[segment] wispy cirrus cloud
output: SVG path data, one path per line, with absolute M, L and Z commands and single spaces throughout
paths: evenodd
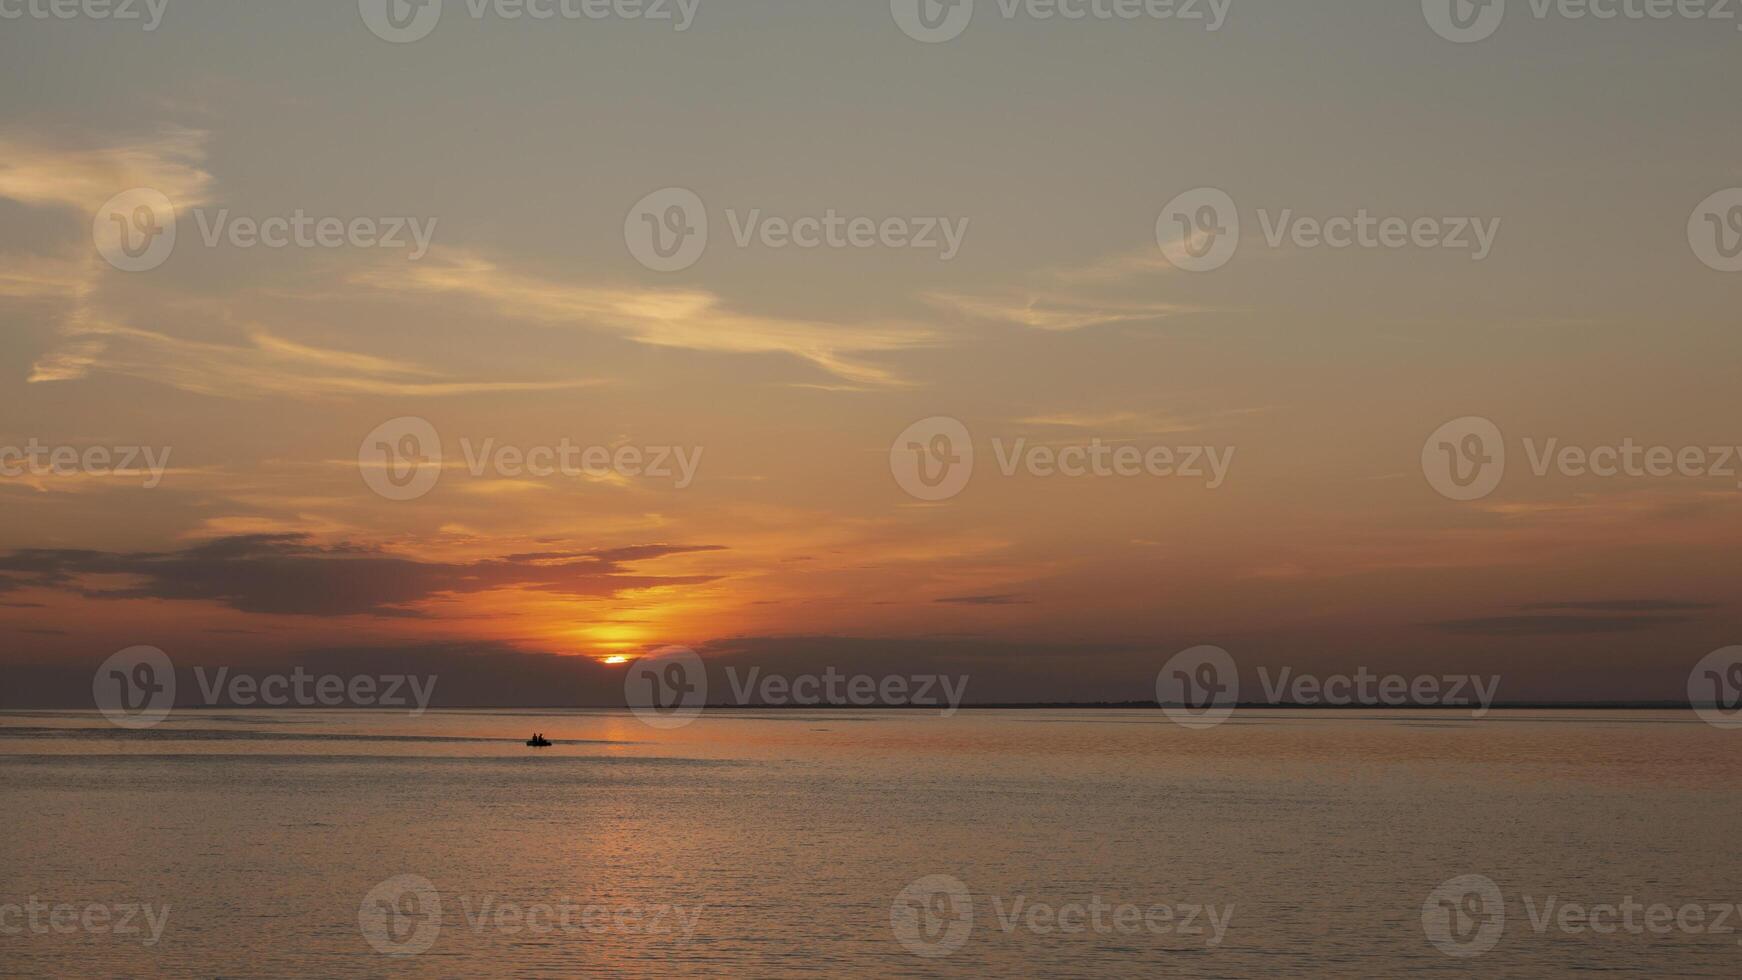
M 1132 411 L 1115 410 L 1109 411 L 1061 412 L 1026 417 L 1015 420 L 1018 424 L 1058 428 L 1090 430 L 1106 433 L 1125 433 L 1145 435 L 1173 434 L 1197 431 L 1203 427 L 1203 423 L 1163 414 Z
M 180 206 L 194 206 L 208 200 L 214 178 L 204 168 L 208 134 L 196 129 L 170 128 L 148 136 L 138 136 L 118 143 L 73 139 L 54 140 L 35 135 L 0 133 L 0 197 L 29 206 L 72 210 L 80 224 L 86 224 L 103 203 L 123 191 L 146 186 L 163 192 Z M 100 362 L 106 344 L 96 336 L 108 324 L 93 299 L 107 269 L 93 251 L 87 249 L 71 255 L 8 255 L 0 271 L 0 299 L 59 302 L 66 305 L 59 327 L 66 341 L 40 358 L 30 373 L 30 381 L 72 380 L 83 377 Z
M 244 327 L 236 344 L 184 339 L 85 316 L 69 327 L 67 341 L 38 360 L 28 380 L 35 383 L 76 380 L 98 371 L 137 377 L 194 393 L 236 399 L 284 396 L 305 399 L 357 396 L 450 396 L 489 392 L 555 390 L 595 384 L 594 380 L 527 382 L 465 380 L 401 360 L 296 343 L 258 327 Z
M 101 372 L 137 377 L 195 393 L 228 398 L 287 396 L 302 399 L 353 395 L 440 396 L 577 387 L 591 381 L 532 382 L 471 380 L 435 371 L 404 361 L 298 343 L 252 323 L 235 327 L 235 343 L 186 339 L 130 325 L 125 315 L 103 304 L 101 287 L 107 277 L 118 275 L 88 248 L 71 255 L 10 255 L 0 266 L 0 300 L 61 303 L 57 327 L 61 340 L 37 358 L 26 379 L 32 383 L 70 382 Z M 163 192 L 179 210 L 210 202 L 215 181 L 205 167 L 209 134 L 196 129 L 166 128 L 154 134 L 111 143 L 48 140 L 0 133 L 0 197 L 31 206 L 71 209 L 81 226 L 116 193 L 143 186 Z M 188 303 L 188 310 L 199 314 L 201 303 Z
M 971 318 L 1015 323 L 1037 330 L 1070 331 L 1121 323 L 1159 320 L 1190 313 L 1209 312 L 1207 308 L 1167 302 L 1143 301 L 1120 301 L 1084 296 L 1054 289 L 1015 289 L 986 294 L 932 293 L 925 298 L 936 305 Z
M 892 372 L 867 360 L 865 356 L 926 346 L 936 341 L 930 331 L 916 325 L 835 323 L 764 316 L 732 310 L 720 296 L 707 290 L 616 287 L 558 282 L 518 272 L 476 255 L 458 254 L 442 260 L 426 261 L 409 270 L 376 270 L 356 276 L 356 282 L 407 295 L 461 295 L 489 304 L 505 315 L 535 322 L 609 331 L 648 345 L 711 352 L 745 354 L 783 354 L 800 358 L 853 385 L 891 386 L 903 383 Z
M 1118 253 L 1086 264 L 1045 269 L 1035 273 L 1021 286 L 976 292 L 937 291 L 926 295 L 927 302 L 969 318 L 1018 324 L 1038 331 L 1072 331 L 1119 324 L 1157 321 L 1189 314 L 1218 312 L 1218 308 L 1168 300 L 1110 295 L 1109 287 L 1139 279 L 1151 280 L 1177 271 L 1160 250 L 1150 247 Z
M 92 291 L 99 271 L 96 256 L 62 257 L 22 254 L 13 254 L 0 261 L 0 299 L 31 300 L 84 299 Z
M 204 169 L 209 135 L 203 130 L 174 127 L 115 143 L 95 143 L 88 141 L 56 141 L 13 134 L 0 134 L 0 196 L 32 206 L 56 206 L 76 209 L 88 216 L 117 193 L 145 186 L 164 193 L 178 208 L 195 206 L 208 202 L 215 179 Z

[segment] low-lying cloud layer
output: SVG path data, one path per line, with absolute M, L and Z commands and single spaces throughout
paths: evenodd
M 215 602 L 248 613 L 314 616 L 416 616 L 415 604 L 438 597 L 513 588 L 567 597 L 607 597 L 645 588 L 702 584 L 714 580 L 710 575 L 658 576 L 633 572 L 634 564 L 673 555 L 720 550 L 718 546 L 647 545 L 590 552 L 554 552 L 519 554 L 472 562 L 429 562 L 355 545 L 317 545 L 301 533 L 227 537 L 178 551 L 124 553 L 63 549 L 20 549 L 0 556 L 0 591 L 28 587 L 56 589 L 103 600 L 144 599 Z M 130 576 L 137 581 L 109 587 L 90 584 L 94 576 Z

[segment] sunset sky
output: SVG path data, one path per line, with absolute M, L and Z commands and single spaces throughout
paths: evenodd
M 1742 39 L 1732 23 L 1535 20 L 1522 3 L 1492 39 L 1460 45 L 1435 36 L 1416 4 L 1234 2 L 1226 24 L 1005 20 L 987 0 L 960 39 L 925 45 L 902 33 L 884 2 L 703 1 L 687 31 L 644 21 L 474 19 L 455 1 L 427 39 L 393 45 L 370 33 L 355 5 L 171 0 L 161 23 L 0 21 L 0 446 L 149 447 L 172 454 L 157 487 L 140 474 L 0 476 L 0 661 L 21 678 L 83 672 L 121 648 L 147 643 L 186 663 L 337 662 L 486 663 L 506 682 L 447 690 L 449 701 L 564 702 L 512 679 L 548 676 L 548 654 L 581 659 L 587 683 L 610 689 L 610 658 L 677 643 L 714 656 L 971 673 L 973 699 L 1141 699 L 1174 651 L 1214 643 L 1241 660 L 1306 670 L 1502 671 L 1504 698 L 1677 698 L 1701 656 L 1742 640 L 1734 586 L 1742 566 L 1742 476 L 1534 476 L 1524 444 L 1742 447 L 1742 274 L 1709 269 L 1689 246 L 1689 216 L 1710 194 L 1742 185 L 1736 82 Z M 1499 218 L 1492 250 L 1271 247 L 1263 219 L 1292 215 Z M 1226 478 L 1003 476 L 993 441 L 1055 447 L 1092 443 L 1233 450 Z M 967 220 L 960 249 L 739 247 L 732 221 L 760 214 Z M 701 449 L 692 483 L 615 473 L 543 478 L 467 472 L 462 445 L 555 446 Z M 227 216 L 434 220 L 429 249 L 207 246 L 201 224 Z M 1450 501 L 1423 476 L 1422 445 L 1446 421 L 1489 418 L 1507 438 L 1506 478 L 1483 500 Z M 911 424 L 936 416 L 959 420 L 974 438 L 974 478 L 950 500 L 918 501 L 891 474 L 891 446 Z M 1204 186 L 1238 201 L 1243 239 L 1234 260 L 1211 272 L 1181 271 L 1156 237 L 1164 204 Z M 653 272 L 625 245 L 625 216 L 652 192 L 691 189 L 708 208 L 709 247 L 689 269 Z M 92 226 L 114 195 L 148 186 L 174 202 L 175 251 L 159 268 L 123 273 L 98 254 Z M 382 423 L 407 416 L 434 426 L 447 464 L 432 492 L 401 502 L 371 491 L 358 450 Z M 30 703 L 32 691 L 0 684 L 0 706 Z

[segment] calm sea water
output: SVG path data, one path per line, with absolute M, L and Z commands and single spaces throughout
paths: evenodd
M 1742 829 L 1742 738 L 1681 713 L 1499 712 L 1481 722 L 1439 712 L 1249 712 L 1206 732 L 1178 728 L 1156 711 L 970 711 L 952 718 L 902 711 L 714 712 L 678 731 L 655 731 L 625 712 L 180 712 L 155 730 L 122 732 L 91 713 L 0 714 L 0 974 L 56 976 L 393 976 L 704 975 L 1398 976 L 1407 973 L 1537 976 L 1576 972 L 1725 977 L 1742 975 L 1738 831 Z M 1469 874 L 1494 882 L 1502 917 L 1455 891 L 1456 933 L 1431 936 L 1422 911 L 1446 882 Z M 1656 905 L 1699 925 L 1646 928 Z M 537 752 L 521 744 L 536 729 L 559 743 Z M 141 931 L 113 934 L 124 916 Z

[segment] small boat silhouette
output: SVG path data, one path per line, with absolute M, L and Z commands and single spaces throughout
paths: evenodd
M 550 747 L 553 743 L 544 738 L 542 734 L 535 733 L 533 737 L 526 742 L 526 746 L 535 748 Z

